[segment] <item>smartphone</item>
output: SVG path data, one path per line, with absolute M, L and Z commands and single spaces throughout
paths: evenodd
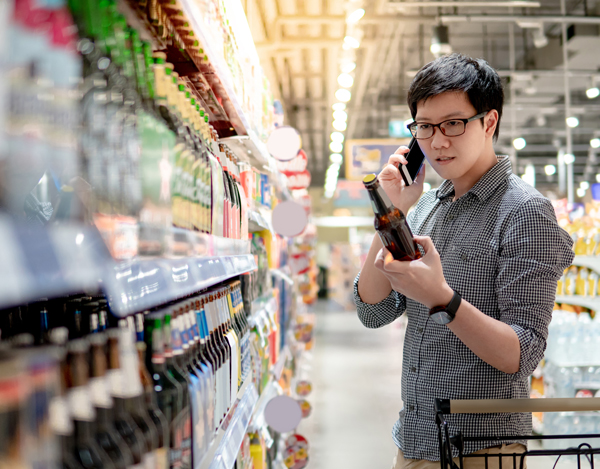
M 407 186 L 412 184 L 416 178 L 424 163 L 425 157 L 416 139 L 414 137 L 409 144 L 409 152 L 405 156 L 408 162 L 407 165 L 400 164 L 399 166 L 400 172 Z

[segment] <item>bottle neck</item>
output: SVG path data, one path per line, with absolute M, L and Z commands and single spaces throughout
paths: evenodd
M 389 214 L 393 209 L 393 205 L 389 198 L 383 189 L 379 184 L 376 184 L 371 187 L 367 188 L 372 207 L 375 215 L 379 216 L 383 216 Z

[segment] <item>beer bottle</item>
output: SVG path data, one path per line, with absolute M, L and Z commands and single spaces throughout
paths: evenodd
M 96 413 L 90 397 L 88 384 L 89 372 L 87 355 L 89 350 L 89 343 L 84 339 L 76 339 L 69 342 L 67 346 L 68 353 L 67 358 L 69 366 L 68 395 L 69 406 L 74 422 L 74 440 L 73 450 L 77 461 L 87 469 L 99 469 L 115 467 L 110 458 L 94 439 Z
M 90 377 L 89 384 L 92 400 L 96 413 L 96 440 L 109 456 L 117 469 L 125 469 L 133 464 L 133 456 L 119 434 L 114 425 L 114 419 L 113 400 L 109 392 L 106 376 L 107 364 L 105 347 L 107 343 L 107 338 L 105 334 L 99 333 L 89 336 L 90 346 Z
M 395 260 L 404 261 L 414 260 L 420 258 L 421 256 L 418 246 L 414 240 L 412 233 L 406 221 L 405 215 L 397 208 L 393 205 L 374 174 L 370 174 L 363 179 L 363 183 L 368 191 L 369 196 L 375 215 L 374 226 L 383 244 L 393 256 Z
M 154 383 L 146 365 L 146 353 L 147 347 L 145 342 L 137 340 L 136 347 L 138 354 L 138 358 L 140 379 L 144 390 L 145 401 L 147 408 L 149 414 L 156 427 L 158 436 L 158 448 L 155 453 L 156 469 L 169 469 L 168 461 L 169 439 L 169 425 L 165 416 L 158 406 L 157 394 L 154 390 Z
M 165 350 L 164 334 L 162 328 L 162 320 L 165 312 L 156 312 L 147 315 L 144 322 L 144 337 L 150 353 L 146 353 L 146 364 L 153 381 L 154 390 L 156 394 L 159 408 L 166 418 L 169 428 L 168 438 L 164 440 L 169 442 L 168 462 L 170 468 L 181 468 L 181 439 L 178 416 L 182 406 L 182 395 L 181 386 L 168 372 L 166 365 L 166 353 L 173 355 L 171 350 Z
M 60 365 L 60 386 L 58 394 L 51 399 L 50 406 L 50 428 L 53 433 L 57 435 L 60 443 L 61 459 L 61 469 L 81 469 L 84 467 L 74 458 L 74 427 L 71 412 L 67 398 L 69 375 L 69 366 L 67 360 L 67 353 L 66 346 L 68 339 L 68 330 L 64 327 L 53 328 L 50 334 L 50 343 L 56 345 L 57 355 Z
M 125 377 L 121 368 L 121 360 L 119 346 L 119 342 L 121 333 L 118 328 L 111 328 L 107 330 L 108 340 L 107 354 L 108 368 L 106 375 L 114 404 L 115 418 L 115 426 L 121 437 L 126 443 L 129 448 L 134 460 L 134 468 L 141 469 L 143 465 L 144 456 L 148 451 L 147 445 L 142 432 L 133 420 L 129 413 L 126 405 L 127 393 L 125 387 Z
M 175 308 L 171 307 L 166 310 L 163 320 L 163 328 L 165 344 L 165 354 L 167 369 L 168 373 L 180 384 L 180 388 L 182 392 L 181 400 L 182 404 L 179 417 L 181 441 L 181 465 L 182 469 L 189 469 L 191 466 L 191 433 L 192 417 L 191 413 L 189 389 L 191 382 L 187 374 L 179 365 L 179 357 L 183 352 L 180 343 L 174 343 L 173 339 L 175 338 L 173 326 L 171 322 Z

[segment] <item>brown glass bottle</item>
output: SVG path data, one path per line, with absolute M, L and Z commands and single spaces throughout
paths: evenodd
M 374 226 L 383 244 L 393 256 L 395 260 L 404 261 L 419 259 L 421 256 L 418 246 L 414 239 L 403 212 L 393 205 L 377 179 L 376 175 L 372 174 L 367 176 L 363 179 L 363 183 L 368 192 L 371 203 L 375 216 Z

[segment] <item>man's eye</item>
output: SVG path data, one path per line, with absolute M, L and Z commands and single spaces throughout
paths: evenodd
M 459 121 L 447 121 L 445 124 L 445 125 L 450 126 L 456 126 L 461 124 L 463 122 Z
M 431 126 L 431 124 L 418 124 L 418 129 L 422 130 L 426 130 L 430 128 Z

